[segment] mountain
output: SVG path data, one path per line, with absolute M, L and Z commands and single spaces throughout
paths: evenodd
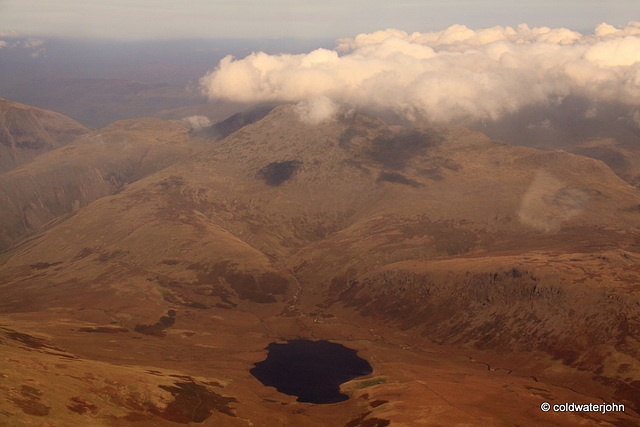
M 0 250 L 8 249 L 27 235 L 43 228 L 52 221 L 75 212 L 92 201 L 111 194 L 132 182 L 190 156 L 208 146 L 207 142 L 192 139 L 189 135 L 189 129 L 181 122 L 148 118 L 144 119 L 133 119 L 117 122 L 103 129 L 85 134 L 63 147 L 46 153 L 21 167 L 0 175 L 0 199 L 4 201 L 0 209 Z
M 611 101 L 607 102 L 595 102 L 582 97 L 570 95 L 552 107 L 532 106 L 526 107 L 519 111 L 504 116 L 497 120 L 472 124 L 474 128 L 481 131 L 494 139 L 514 145 L 521 145 L 544 150 L 560 149 L 603 161 L 619 176 L 629 183 L 637 187 L 640 183 L 640 132 L 638 116 L 634 109 L 622 102 Z
M 223 139 L 247 125 L 255 122 L 266 116 L 274 107 L 273 105 L 269 105 L 267 104 L 253 107 L 246 111 L 239 112 L 231 115 L 225 119 L 218 122 L 208 128 L 203 129 L 205 135 L 216 140 Z
M 86 127 L 69 118 L 57 113 L 32 107 L 15 102 L 0 98 L 0 173 L 10 170 L 33 159 L 39 155 L 72 142 L 75 138 L 90 131 Z
M 345 112 L 328 122 L 312 126 L 301 119 L 299 108 L 283 104 L 198 153 L 148 175 L 78 209 L 75 214 L 6 253 L 0 259 L 0 309 L 4 388 L 1 418 L 37 423 L 44 415 L 61 423 L 167 425 L 195 422 L 216 425 L 377 425 L 401 424 L 534 425 L 601 422 L 629 426 L 639 420 L 638 289 L 640 250 L 640 193 L 601 161 L 569 153 L 503 145 L 467 128 L 413 128 L 393 126 L 371 116 Z M 328 406 L 303 403 L 260 384 L 248 371 L 265 357 L 268 343 L 295 338 L 327 339 L 357 350 L 373 367 L 372 375 L 343 384 L 351 399 Z M 613 402 L 625 405 L 625 413 L 546 413 L 538 409 L 542 402 Z M 158 121 L 146 125 L 165 136 L 175 123 Z M 173 128 L 188 141 L 206 137 Z
M 622 143 L 618 140 L 613 138 L 595 138 L 571 148 L 570 151 L 581 155 L 599 159 L 606 163 L 616 174 L 629 183 L 634 186 L 640 188 L 640 144 Z

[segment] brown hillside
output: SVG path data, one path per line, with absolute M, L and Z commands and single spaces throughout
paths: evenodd
M 88 132 L 88 129 L 70 118 L 54 112 L 40 109 L 0 98 L 0 173 L 7 171 L 30 161 L 39 155 L 51 150 L 70 143 L 78 136 Z
M 355 113 L 315 127 L 300 121 L 295 106 L 282 106 L 197 155 L 161 170 L 77 210 L 76 214 L 3 256 L 0 266 L 0 321 L 9 388 L 0 390 L 2 415 L 33 423 L 45 416 L 63 423 L 165 425 L 201 422 L 205 425 L 567 425 L 632 425 L 640 419 L 639 305 L 640 192 L 614 174 L 603 162 L 562 151 L 548 152 L 499 144 L 464 128 L 410 129 Z M 373 374 L 342 385 L 350 400 L 332 405 L 305 404 L 263 385 L 248 373 L 254 363 L 264 359 L 268 343 L 295 338 L 328 339 L 357 350 L 372 364 Z M 539 408 L 544 403 L 625 403 L 625 413 L 544 413 Z M 56 394 L 50 386 L 53 371 L 64 388 Z M 200 412 L 194 402 L 209 402 Z
M 55 219 L 75 212 L 92 201 L 111 194 L 125 185 L 190 156 L 208 146 L 207 142 L 192 140 L 186 127 L 180 121 L 167 121 L 149 118 L 128 120 L 115 123 L 101 130 L 84 135 L 66 146 L 42 155 L 29 164 L 0 175 L 0 199 L 4 201 L 0 208 L 0 251 L 8 249 L 28 234 L 41 229 Z

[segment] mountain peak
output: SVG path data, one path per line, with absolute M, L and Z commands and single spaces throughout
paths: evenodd
M 16 102 L 0 98 L 0 173 L 30 161 L 41 154 L 69 143 L 78 136 L 90 131 L 86 127 L 71 119 L 58 113 L 29 106 Z

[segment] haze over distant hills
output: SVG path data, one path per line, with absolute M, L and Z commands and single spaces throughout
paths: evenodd
M 0 50 L 0 97 L 42 108 L 55 110 L 91 127 L 101 128 L 117 120 L 161 114 L 163 118 L 180 118 L 194 114 L 205 114 L 217 122 L 246 107 L 231 103 L 231 107 L 207 102 L 198 89 L 198 80 L 225 55 L 245 56 L 256 50 L 274 53 L 284 51 L 295 53 L 305 51 L 314 46 L 331 46 L 334 41 L 284 39 L 244 40 L 114 41 L 47 39 L 32 39 L 0 36 L 8 45 Z M 189 108 L 191 112 L 172 114 L 172 110 Z

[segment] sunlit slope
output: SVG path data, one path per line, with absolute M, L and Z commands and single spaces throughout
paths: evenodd
M 171 171 L 185 180 L 185 188 L 198 188 L 192 198 L 203 202 L 204 214 L 237 235 L 272 253 L 286 253 L 311 242 L 320 241 L 336 232 L 365 227 L 367 221 L 384 221 L 387 216 L 398 216 L 411 221 L 450 221 L 453 228 L 474 228 L 494 236 L 511 233 L 546 236 L 573 227 L 589 226 L 633 230 L 639 222 L 638 192 L 621 180 L 602 162 L 562 152 L 546 152 L 494 143 L 481 134 L 461 128 L 431 129 L 413 129 L 389 126 L 373 118 L 357 115 L 314 126 L 300 121 L 292 107 L 279 107 L 264 119 L 233 134 L 210 150 Z M 440 254 L 463 253 L 469 249 L 451 249 Z M 415 237 L 409 230 L 405 244 Z M 390 217 L 386 227 L 393 227 Z M 168 171 L 157 176 L 168 177 Z
M 205 148 L 208 144 L 190 139 L 189 130 L 182 122 L 153 119 L 135 119 L 115 123 L 101 130 L 86 134 L 66 146 L 44 154 L 19 168 L 0 175 L 0 198 L 3 202 L 0 206 L 0 250 L 7 250 L 26 235 L 42 228 L 57 218 L 75 212 L 92 201 L 110 194 L 127 184 L 185 158 Z
M 64 115 L 50 111 L 40 109 L 0 98 L 0 173 L 10 170 L 33 159 L 40 154 L 65 145 L 73 141 L 76 137 L 90 131 L 86 127 Z
M 73 217 L 19 249 L 3 267 L 6 272 L 26 267 L 26 274 L 35 274 L 32 265 L 56 265 L 45 273 L 65 280 L 69 268 L 85 276 L 92 268 L 78 267 L 89 259 L 100 258 L 109 275 L 122 275 L 111 264 L 139 267 L 146 286 L 159 286 L 155 273 L 170 272 L 171 280 L 193 280 L 198 269 L 217 276 L 230 268 L 217 265 L 224 262 L 248 265 L 233 247 L 256 258 L 258 270 L 273 265 L 295 267 L 306 283 L 305 292 L 322 292 L 333 279 L 349 272 L 360 274 L 372 268 L 404 260 L 508 251 L 523 252 L 533 250 L 589 252 L 606 248 L 634 248 L 640 216 L 640 194 L 616 176 L 602 162 L 562 152 L 545 152 L 497 144 L 479 134 L 462 129 L 410 129 L 391 127 L 378 120 L 358 115 L 315 126 L 300 121 L 293 107 L 279 107 L 262 120 L 243 128 L 207 151 L 127 186 L 118 194 L 82 208 Z M 156 128 L 160 147 L 174 145 L 186 131 L 167 122 L 158 122 Z M 211 249 L 217 241 L 213 255 L 202 255 Z M 131 126 L 150 126 L 134 121 Z

